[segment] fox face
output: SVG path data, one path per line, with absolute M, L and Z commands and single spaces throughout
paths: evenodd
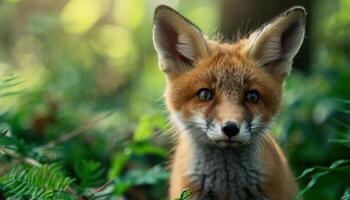
M 240 55 L 229 51 L 221 50 L 198 63 L 195 68 L 187 73 L 168 82 L 168 86 L 166 92 L 166 101 L 171 113 L 172 120 L 184 130 L 195 137 L 196 141 L 217 144 L 220 146 L 237 146 L 248 143 L 252 137 L 256 136 L 264 130 L 270 120 L 277 112 L 279 107 L 281 96 L 282 84 L 271 77 L 268 73 L 261 69 L 254 63 Z
M 194 142 L 201 144 L 215 145 L 221 147 L 238 147 L 253 143 L 263 133 L 279 110 L 282 96 L 284 79 L 290 72 L 292 61 L 300 47 L 304 36 L 305 12 L 303 8 L 295 7 L 289 10 L 268 24 L 260 28 L 245 38 L 231 43 L 221 43 L 217 41 L 208 39 L 195 25 L 175 11 L 165 6 L 160 6 L 155 11 L 153 35 L 154 35 L 154 45 L 157 51 L 161 70 L 167 75 L 167 85 L 165 93 L 165 100 L 172 122 L 182 132 L 190 135 Z

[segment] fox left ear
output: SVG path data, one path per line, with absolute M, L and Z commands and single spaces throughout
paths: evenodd
M 187 19 L 171 8 L 163 5 L 157 7 L 154 15 L 153 38 L 154 46 L 157 52 L 159 61 L 160 69 L 167 74 L 170 79 L 180 75 L 193 68 L 195 63 L 200 59 L 208 55 L 207 45 L 206 40 L 200 29 Z
M 248 38 L 248 44 L 244 50 L 249 56 L 256 60 L 258 64 L 266 68 L 269 72 L 282 78 L 284 78 L 291 70 L 292 60 L 300 49 L 305 33 L 305 19 L 306 13 L 304 7 L 292 7 L 267 25 L 251 34 Z

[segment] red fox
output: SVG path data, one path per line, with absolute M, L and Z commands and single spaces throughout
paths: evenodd
M 154 11 L 153 42 L 158 55 L 160 68 L 166 75 L 165 103 L 170 114 L 170 121 L 177 132 L 176 136 L 177 140 L 171 166 L 170 195 L 171 200 L 179 196 L 183 189 L 188 188 L 192 193 L 189 199 L 200 200 L 235 200 L 252 199 L 289 200 L 294 198 L 298 192 L 298 188 L 284 155 L 277 143 L 267 132 L 269 125 L 280 109 L 284 80 L 291 70 L 292 60 L 297 53 L 303 41 L 305 30 L 305 19 L 306 13 L 303 7 L 292 7 L 266 25 L 239 41 L 228 43 L 208 39 L 197 26 L 171 8 L 161 5 Z

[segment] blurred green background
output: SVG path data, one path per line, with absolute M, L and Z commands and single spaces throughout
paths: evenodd
M 27 158 L 33 159 L 36 164 L 48 164 L 47 170 L 66 178 L 70 177 L 73 181 L 55 192 L 60 193 L 64 196 L 56 199 L 166 199 L 168 174 L 167 163 L 172 142 L 162 96 L 165 81 L 163 75 L 158 69 L 156 56 L 152 42 L 152 18 L 155 7 L 160 4 L 166 4 L 178 10 L 201 28 L 209 36 L 219 31 L 228 39 L 234 38 L 234 33 L 252 30 L 292 5 L 305 5 L 308 11 L 307 35 L 300 54 L 298 54 L 292 75 L 287 79 L 283 111 L 273 124 L 272 131 L 284 149 L 297 176 L 307 169 L 306 174 L 298 180 L 306 199 L 350 199 L 350 148 L 350 0 L 261 1 L 253 0 L 242 2 L 235 0 L 212 1 L 208 0 L 57 0 L 0 0 L 0 193 L 1 200 L 19 193 L 20 183 L 14 181 L 9 171 L 29 171 L 33 168 Z M 16 199 L 29 199 L 32 194 L 26 193 Z M 29 187 L 40 187 L 40 182 Z

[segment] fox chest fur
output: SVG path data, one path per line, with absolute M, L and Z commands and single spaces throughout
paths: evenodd
M 193 155 L 187 175 L 191 185 L 194 187 L 197 192 L 192 198 L 198 200 L 226 200 L 230 199 L 234 200 L 247 199 L 267 199 L 262 192 L 261 187 L 262 180 L 264 179 L 264 172 L 257 160 L 256 155 L 249 147 L 243 147 L 239 149 L 224 148 L 220 148 L 209 146 L 200 146 L 193 150 Z

